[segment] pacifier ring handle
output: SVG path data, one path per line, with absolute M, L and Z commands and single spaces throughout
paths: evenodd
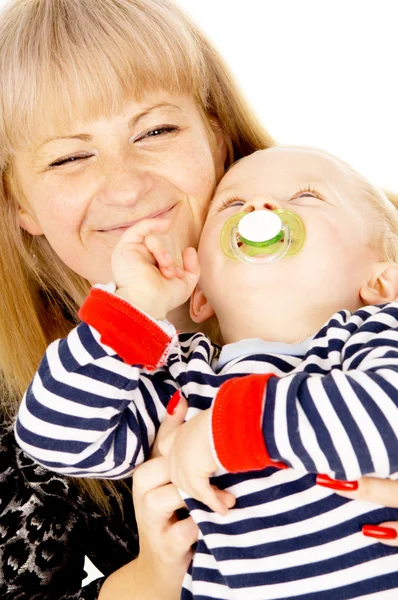
M 231 248 L 233 253 L 237 259 L 248 264 L 266 264 L 281 259 L 288 251 L 292 242 L 292 236 L 290 228 L 286 223 L 282 225 L 283 238 L 279 246 L 278 250 L 271 254 L 261 254 L 260 251 L 257 255 L 251 256 L 242 251 L 239 245 L 238 239 L 242 237 L 239 234 L 237 225 L 231 229 Z

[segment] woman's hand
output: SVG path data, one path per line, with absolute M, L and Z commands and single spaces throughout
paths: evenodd
M 398 481 L 368 477 L 364 477 L 357 481 L 340 481 L 332 479 L 325 475 L 317 475 L 317 484 L 334 490 L 337 494 L 347 498 L 371 502 L 392 508 L 398 508 Z M 369 524 L 364 526 L 362 530 L 364 535 L 377 539 L 382 543 L 392 546 L 398 546 L 398 522 L 385 522 L 377 524 Z
M 154 444 L 153 443 L 150 458 L 154 458 L 165 455 L 160 449 L 160 448 L 166 440 L 178 430 L 179 426 L 184 423 L 188 408 L 188 401 L 181 395 L 180 391 L 176 391 L 168 403 L 167 408 L 167 413 L 157 433 Z
M 180 600 L 182 582 L 191 560 L 192 546 L 197 541 L 198 529 L 191 517 L 178 521 L 175 511 L 185 506 L 175 486 L 170 483 L 166 458 L 159 455 L 156 443 L 153 451 L 157 456 L 138 467 L 133 476 L 133 496 L 139 536 L 140 552 L 139 557 L 112 574 L 103 584 L 98 600 Z M 159 430 L 158 438 L 163 439 L 173 432 L 184 420 L 187 408 L 187 402 L 182 398 L 177 407 L 169 406 L 169 412 Z M 170 414 L 174 408 L 174 413 Z

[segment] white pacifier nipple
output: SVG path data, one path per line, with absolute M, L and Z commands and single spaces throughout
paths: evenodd
M 261 246 L 270 244 L 275 242 L 282 237 L 283 224 L 281 218 L 274 212 L 266 210 L 261 210 L 248 213 L 238 222 L 238 232 L 243 242 L 249 245 Z

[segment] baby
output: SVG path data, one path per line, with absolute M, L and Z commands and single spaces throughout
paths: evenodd
M 397 519 L 398 511 L 342 498 L 314 482 L 317 472 L 341 479 L 356 479 L 368 473 L 387 478 L 398 470 L 398 214 L 387 198 L 347 165 L 322 151 L 280 146 L 256 153 L 237 162 L 220 182 L 210 206 L 198 250 L 186 249 L 180 258 L 170 244 L 165 220 L 155 219 L 139 222 L 125 233 L 113 256 L 114 285 L 94 287 L 79 313 L 83 321 L 68 337 L 51 344 L 24 398 L 16 426 L 17 439 L 25 451 L 48 468 L 77 476 L 124 478 L 146 458 L 169 401 L 174 405 L 181 393 L 189 402 L 187 422 L 163 445 L 170 462 L 171 479 L 187 494 L 186 503 L 201 532 L 181 598 L 339 600 L 354 598 L 395 598 L 398 590 L 397 549 L 383 545 L 360 534 L 363 524 Z M 191 297 L 191 319 L 200 324 L 216 313 L 224 342 L 222 350 L 201 333 L 179 335 L 165 319 L 168 313 Z M 270 213 L 283 227 L 259 241 L 238 228 L 248 216 L 259 222 Z M 236 497 L 236 505 L 227 512 L 226 491 Z

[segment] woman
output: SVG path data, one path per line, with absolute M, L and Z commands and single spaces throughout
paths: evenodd
M 111 251 L 124 228 L 137 218 L 166 210 L 173 212 L 175 243 L 197 242 L 208 201 L 225 167 L 231 160 L 272 142 L 250 114 L 217 54 L 191 23 L 169 1 L 137 0 L 14 0 L 3 13 L 0 23 L 0 162 L 2 170 L 0 275 L 2 283 L 0 314 L 4 420 L 10 418 L 49 341 L 67 332 L 76 320 L 76 312 L 92 282 L 109 280 Z M 122 483 L 111 485 L 92 481 L 70 482 L 45 472 L 15 449 L 11 430 L 5 429 L 3 444 L 3 497 L 2 598 L 96 598 L 103 579 L 81 590 L 83 556 L 87 553 L 106 576 L 128 563 L 105 582 L 100 598 L 178 598 L 197 531 L 190 518 L 178 522 L 173 512 L 183 505 L 176 490 L 169 484 L 161 457 L 143 466 L 134 477 L 134 503 L 140 539 L 140 553 L 138 558 L 137 532 L 128 491 Z M 170 316 L 179 327 L 190 327 L 185 310 Z M 174 417 L 180 423 L 184 412 L 182 407 Z
M 17 404 L 49 342 L 67 333 L 76 322 L 76 313 L 92 282 L 106 283 L 110 278 L 110 262 L 113 248 L 123 231 L 138 219 L 165 212 L 172 218 L 174 244 L 196 244 L 207 205 L 217 182 L 231 161 L 273 142 L 252 117 L 218 55 L 198 31 L 169 0 L 13 0 L 0 20 L 0 167 L 2 171 L 0 257 L 1 298 L 0 307 L 0 355 L 2 374 L 3 420 L 12 419 Z M 88 481 L 67 481 L 41 470 L 15 450 L 11 431 L 4 426 L 2 479 L 3 535 L 1 592 L 5 598 L 69 599 L 177 599 L 196 533 L 191 519 L 177 521 L 174 511 L 183 506 L 176 489 L 170 485 L 162 456 L 139 467 L 134 478 L 134 504 L 138 527 L 134 523 L 128 492 L 123 485 Z M 81 590 L 80 583 L 83 556 L 87 553 L 108 577 Z M 168 316 L 178 328 L 192 329 L 185 308 Z M 164 425 L 166 430 L 183 421 L 184 409 L 182 404 Z M 139 530 L 140 554 L 136 545 Z

